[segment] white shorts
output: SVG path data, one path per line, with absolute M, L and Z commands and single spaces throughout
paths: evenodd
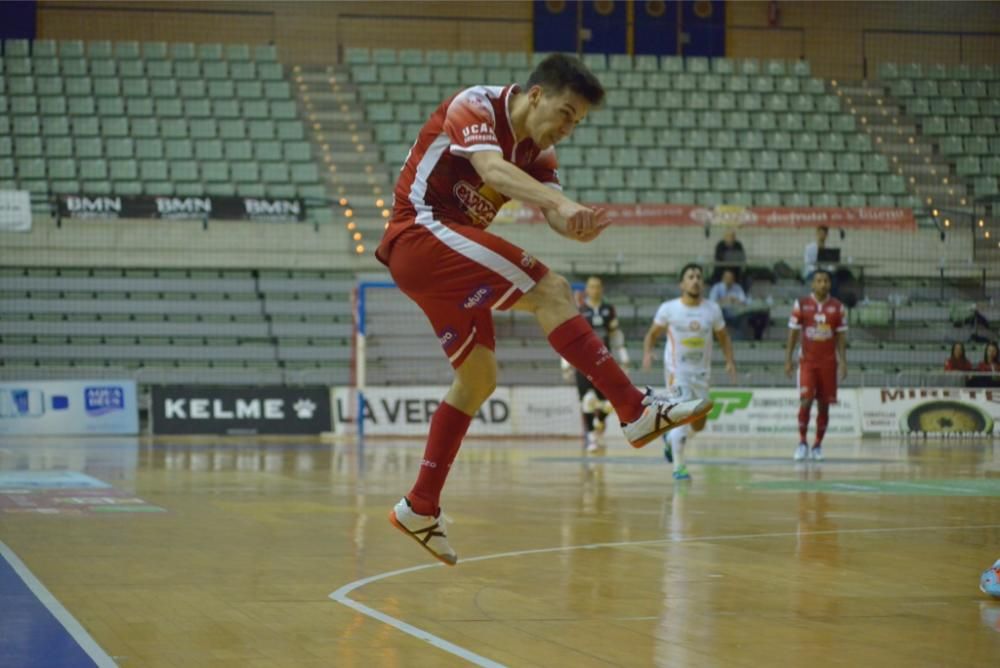
M 671 392 L 681 400 L 686 401 L 694 399 L 704 399 L 709 397 L 709 383 L 707 377 L 677 376 L 668 376 L 669 383 L 668 388 Z

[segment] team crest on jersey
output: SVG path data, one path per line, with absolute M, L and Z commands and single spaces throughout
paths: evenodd
M 526 269 L 530 269 L 534 267 L 536 263 L 536 259 L 530 255 L 522 251 L 522 257 L 520 261 L 521 266 Z
M 700 330 L 701 328 L 701 324 L 698 320 L 694 320 L 690 322 L 689 327 L 690 331 L 696 332 Z
M 496 215 L 498 210 L 504 203 L 503 198 L 499 193 L 485 184 L 478 189 L 461 179 L 454 186 L 453 193 L 462 205 L 465 212 L 474 223 L 485 228 L 490 224 Z

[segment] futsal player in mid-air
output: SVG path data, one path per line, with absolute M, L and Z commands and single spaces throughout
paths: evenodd
M 627 367 L 630 361 L 624 337 L 614 306 L 603 299 L 604 289 L 602 278 L 592 276 L 586 281 L 583 301 L 579 309 L 581 315 L 585 318 L 607 347 L 613 350 L 619 362 L 623 367 Z M 563 372 L 567 379 L 575 378 L 579 396 L 584 427 L 586 452 L 596 453 L 605 447 L 604 436 L 607 416 L 613 411 L 612 405 L 587 376 L 578 369 L 574 369 L 566 360 L 562 359 Z
M 718 340 L 724 355 L 727 372 L 735 378 L 736 368 L 732 343 L 727 331 L 721 308 L 714 302 L 704 298 L 703 271 L 700 265 L 692 263 L 683 266 L 680 275 L 681 297 L 660 304 L 644 340 L 642 368 L 647 371 L 651 366 L 653 346 L 665 334 L 664 365 L 667 387 L 680 401 L 708 400 L 712 359 L 713 337 Z M 686 466 L 685 451 L 689 437 L 705 428 L 707 417 L 703 416 L 690 424 L 671 431 L 664 436 L 665 443 L 664 456 L 674 465 L 673 476 L 675 480 L 690 480 L 691 476 Z
M 576 58 L 553 53 L 535 68 L 525 86 L 472 86 L 443 101 L 422 128 L 405 161 L 395 189 L 393 213 L 375 256 L 388 267 L 395 282 L 425 312 L 454 371 L 453 383 L 432 418 L 428 438 L 416 483 L 389 513 L 392 523 L 447 565 L 458 562 L 441 518 L 438 498 L 473 416 L 495 389 L 497 372 L 492 309 L 515 309 L 533 314 L 556 352 L 583 372 L 613 405 L 626 437 L 634 447 L 641 447 L 672 428 L 704 417 L 713 406 L 707 399 L 682 400 L 635 388 L 587 321 L 577 312 L 568 282 L 529 253 L 486 230 L 501 206 L 512 198 L 540 208 L 552 230 L 573 241 L 591 242 L 610 224 L 605 211 L 581 205 L 561 193 L 554 145 L 568 137 L 593 106 L 601 103 L 605 93 L 598 79 Z
M 793 356 L 801 338 L 797 379 L 800 401 L 798 420 L 800 440 L 794 454 L 794 460 L 801 461 L 811 457 L 815 461 L 823 461 L 822 444 L 829 420 L 829 405 L 837 402 L 838 374 L 841 381 L 847 376 L 846 334 L 848 327 L 847 311 L 842 303 L 831 295 L 832 276 L 828 270 L 818 269 L 812 275 L 812 294 L 795 301 L 790 318 L 785 360 L 785 371 L 790 378 L 793 373 Z M 810 452 L 807 435 L 813 401 L 817 404 L 815 439 Z

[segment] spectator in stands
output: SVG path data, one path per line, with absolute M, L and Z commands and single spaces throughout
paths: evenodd
M 811 275 L 818 267 L 818 260 L 819 250 L 825 248 L 829 232 L 829 228 L 826 225 L 816 228 L 816 241 L 810 243 L 806 245 L 804 253 L 804 264 L 802 276 L 804 280 L 811 280 Z
M 973 366 L 966 356 L 964 344 L 957 342 L 952 345 L 951 353 L 944 366 L 944 371 L 973 371 Z
M 975 368 L 978 373 L 992 374 L 988 376 L 977 376 L 975 385 L 982 387 L 1000 387 L 1000 347 L 996 341 L 990 341 L 985 348 L 983 361 Z
M 722 280 L 714 284 L 709 292 L 708 299 L 718 304 L 721 308 L 725 322 L 730 327 L 734 334 L 734 338 L 744 338 L 744 332 L 747 324 L 752 329 L 756 340 L 762 340 L 763 331 L 769 323 L 769 314 L 765 311 L 747 311 L 746 307 L 749 301 L 741 285 L 736 282 L 736 271 L 727 267 L 722 274 Z
M 716 263 L 710 283 L 715 284 L 722 279 L 724 270 L 733 270 L 736 282 L 741 282 L 743 268 L 746 263 L 746 255 L 741 242 L 737 240 L 735 230 L 730 228 L 724 234 L 722 239 L 716 245 L 714 257 Z

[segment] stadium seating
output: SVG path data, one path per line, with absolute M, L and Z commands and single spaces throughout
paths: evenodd
M 173 43 L 95 42 L 36 40 L 29 50 L 27 41 L 7 40 L 0 63 L 0 188 L 23 188 L 33 193 L 144 194 L 188 196 L 221 195 L 326 197 L 289 82 L 272 46 Z
M 632 58 L 589 54 L 585 59 L 609 90 L 604 109 L 596 110 L 560 152 L 563 180 L 569 193 L 585 200 L 670 202 L 708 205 L 727 204 L 806 206 L 914 206 L 904 180 L 890 172 L 890 163 L 837 95 L 821 80 L 811 76 L 808 62 L 652 57 Z M 532 63 L 547 55 L 485 52 L 399 51 L 348 48 L 345 58 L 391 172 L 404 159 L 417 129 L 433 107 L 464 84 L 526 81 Z M 752 154 L 757 177 L 734 181 L 728 170 L 745 170 Z M 662 167 L 676 169 L 679 178 L 655 179 Z M 602 188 L 594 188 L 591 169 L 604 168 L 598 176 Z M 426 100 L 425 109 L 412 104 L 414 99 Z M 469 76 L 452 77 L 456 66 Z
M 351 352 L 352 318 L 348 296 L 355 280 L 350 275 L 324 272 L 259 271 L 159 270 L 45 269 L 0 267 L 0 367 L 3 377 L 108 377 L 137 375 L 143 382 L 243 382 L 260 377 L 276 382 L 294 382 L 310 372 L 330 383 L 346 383 Z
M 989 65 L 977 66 L 962 65 L 951 67 L 941 65 L 899 64 L 889 62 L 879 65 L 878 75 L 908 114 L 920 124 L 923 133 L 933 138 L 944 157 L 954 165 L 957 175 L 971 183 L 973 197 L 997 196 L 1000 166 L 995 157 L 1000 149 L 1000 77 L 995 67 Z

